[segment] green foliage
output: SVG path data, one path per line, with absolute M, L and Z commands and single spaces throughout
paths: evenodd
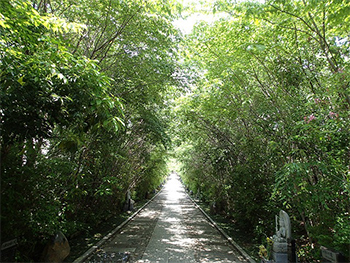
M 350 126 L 349 119 L 349 16 L 350 5 L 346 0 L 328 1 L 289 1 L 272 0 L 265 3 L 221 1 L 205 4 L 204 9 L 227 14 L 212 24 L 200 22 L 184 41 L 171 23 L 183 7 L 175 1 L 83 1 L 61 0 L 23 2 L 25 1 L 3 1 L 0 13 L 1 155 L 1 207 L 2 237 L 21 237 L 22 261 L 32 261 L 35 243 L 60 229 L 69 235 L 98 223 L 106 214 L 115 213 L 121 208 L 127 190 L 131 190 L 139 200 L 158 187 L 168 172 L 166 167 L 167 151 L 174 146 L 175 154 L 181 163 L 183 180 L 194 193 L 216 206 L 218 212 L 230 217 L 258 240 L 273 233 L 273 217 L 282 207 L 291 215 L 295 238 L 302 246 L 298 253 L 306 260 L 314 259 L 309 252 L 315 244 L 329 246 L 348 254 L 350 192 L 349 165 Z
M 165 164 L 166 152 L 170 144 L 164 112 L 168 110 L 164 100 L 168 95 L 166 89 L 177 82 L 172 76 L 176 66 L 177 33 L 169 21 L 175 16 L 179 6 L 172 2 L 162 5 L 157 2 L 145 4 L 139 1 L 54 1 L 3 1 L 0 16 L 1 150 L 1 207 L 2 237 L 19 237 L 19 261 L 34 261 L 40 256 L 35 254 L 36 248 L 58 230 L 65 232 L 68 237 L 97 224 L 109 215 L 120 212 L 127 189 L 135 191 L 140 198 L 152 191 L 163 181 L 167 172 Z
M 349 20 L 349 4 L 345 1 L 269 1 L 265 4 L 246 2 L 239 4 L 216 0 L 213 8 L 218 12 L 224 12 L 228 14 L 213 24 L 199 23 L 187 40 L 184 55 L 187 64 L 197 71 L 197 79 L 190 92 L 178 99 L 174 114 L 180 127 L 174 127 L 179 145 L 184 142 L 177 154 L 182 161 L 184 180 L 194 192 L 200 189 L 205 199 L 212 201 L 225 200 L 223 210 L 251 232 L 255 231 L 256 236 L 272 235 L 271 222 L 279 209 L 285 209 L 293 218 L 294 236 L 301 245 L 306 239 L 310 248 L 316 244 L 338 249 L 348 255 L 349 242 L 339 237 L 347 233 L 347 227 L 341 223 L 344 215 L 348 215 L 349 201 L 349 110 L 350 104 L 348 88 L 349 64 L 349 49 L 348 28 L 343 22 Z M 305 260 L 311 260 L 313 255 L 305 253 Z M 335 234 L 335 228 L 343 234 Z
M 348 223 L 350 219 L 349 214 L 345 212 L 344 214 L 338 216 L 337 218 L 337 222 L 334 229 L 334 240 L 335 248 L 341 251 L 346 251 L 347 247 L 350 242 L 349 238 L 350 236 L 350 227 Z
M 4 27 L 2 27 L 2 41 L 4 48 L 2 53 L 1 68 L 1 80 L 2 86 L 1 95 L 3 120 L 2 125 L 2 135 L 4 141 L 21 141 L 32 138 L 49 138 L 56 124 L 67 127 L 75 126 L 76 132 L 83 132 L 95 126 L 102 126 L 117 131 L 122 123 L 118 116 L 122 115 L 120 103 L 117 99 L 107 94 L 110 85 L 109 79 L 98 72 L 95 63 L 84 58 L 77 58 L 73 56 L 65 49 L 63 44 L 56 40 L 50 34 L 51 26 L 32 9 L 28 8 L 29 3 L 13 7 L 9 4 L 4 13 Z

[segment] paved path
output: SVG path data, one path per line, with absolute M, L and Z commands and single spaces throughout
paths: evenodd
M 193 204 L 186 194 L 184 188 L 176 174 L 171 174 L 164 188 L 158 196 L 127 225 L 117 234 L 91 257 L 86 262 L 128 262 L 155 262 L 171 262 L 175 263 L 180 262 L 188 263 L 197 262 L 247 262 L 207 220 L 203 215 Z

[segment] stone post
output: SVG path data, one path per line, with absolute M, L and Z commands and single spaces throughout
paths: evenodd
M 295 239 L 291 238 L 289 238 L 288 240 L 287 238 L 288 246 L 288 263 L 295 263 L 297 262 L 296 251 L 296 244 Z

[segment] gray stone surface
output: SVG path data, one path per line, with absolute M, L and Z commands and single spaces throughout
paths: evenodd
M 186 194 L 184 188 L 176 174 L 172 174 L 159 195 L 127 225 L 109 241 L 87 260 L 87 262 L 136 262 L 140 263 L 144 262 L 184 262 L 188 263 L 195 262 L 247 262 L 229 243 L 217 230 L 214 226 L 210 224 L 200 211 L 196 208 Z
M 281 210 L 279 213 L 279 216 L 276 216 L 276 233 L 273 237 L 273 258 L 276 263 L 288 263 L 288 242 L 291 238 L 291 225 L 289 216 L 285 211 Z

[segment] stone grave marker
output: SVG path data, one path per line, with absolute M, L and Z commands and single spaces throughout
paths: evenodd
M 288 241 L 291 240 L 291 227 L 289 215 L 284 211 L 282 209 L 279 213 L 279 216 L 276 215 L 275 220 L 276 218 L 276 233 L 273 237 L 273 248 L 272 252 L 273 256 L 273 260 L 277 263 L 288 263 Z
M 343 255 L 342 257 L 341 253 L 333 251 L 323 246 L 321 246 L 321 248 L 322 262 L 333 263 L 339 263 L 344 262 Z
M 44 262 L 53 262 L 58 263 L 63 262 L 63 261 L 70 253 L 70 246 L 67 239 L 64 234 L 60 231 L 58 232 L 57 232 L 53 239 L 49 241 L 43 252 L 41 261 Z
M 130 190 L 128 190 L 126 195 L 126 199 L 123 210 L 126 211 L 133 211 L 134 209 L 134 207 L 135 201 L 131 198 L 131 194 Z
M 11 262 L 15 260 L 15 256 L 16 250 L 18 244 L 17 239 L 13 239 L 6 242 L 5 242 L 1 245 L 0 262 Z

